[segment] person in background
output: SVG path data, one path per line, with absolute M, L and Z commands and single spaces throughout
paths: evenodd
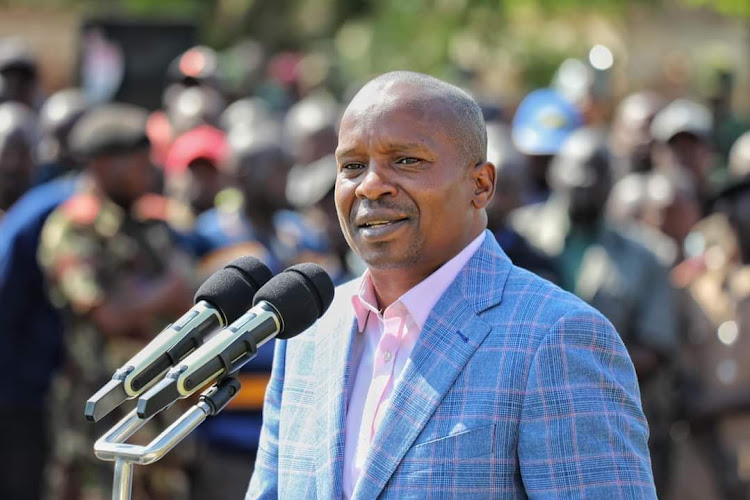
M 686 317 L 682 323 L 685 333 L 682 368 L 685 380 L 684 413 L 686 423 L 678 450 L 682 459 L 675 476 L 685 480 L 676 482 L 674 498 L 700 498 L 745 499 L 750 493 L 750 471 L 746 458 L 750 452 L 750 400 L 747 389 L 750 382 L 750 372 L 746 361 L 750 353 L 750 162 L 747 154 L 748 140 L 746 135 L 740 137 L 730 149 L 729 177 L 713 201 L 714 212 L 699 222 L 687 238 L 689 257 L 673 271 L 673 279 L 680 292 Z
M 34 154 L 36 131 L 36 122 L 35 117 L 31 110 L 19 102 L 7 102 L 0 105 L 0 218 L 31 186 L 35 170 Z
M 35 108 L 37 97 L 38 69 L 36 60 L 25 43 L 17 38 L 5 38 L 0 40 L 0 102 L 12 101 L 20 103 L 30 108 Z
M 614 185 L 607 204 L 607 216 L 629 235 L 640 241 L 659 257 L 661 261 L 668 269 L 678 264 L 685 258 L 685 240 L 695 224 L 700 220 L 702 207 L 697 191 L 686 172 L 679 170 L 673 170 L 668 172 L 656 171 L 645 173 L 632 173 L 623 177 Z
M 532 204 L 546 201 L 550 194 L 547 178 L 550 163 L 566 139 L 572 132 L 583 124 L 583 118 L 580 112 L 574 105 L 552 89 L 540 89 L 529 93 L 519 105 L 512 122 L 512 137 L 514 145 L 526 158 L 529 171 L 529 180 L 528 189 L 522 196 L 522 204 Z
M 83 92 L 75 88 L 61 90 L 51 95 L 44 103 L 39 112 L 39 128 L 40 138 L 37 150 L 38 166 L 34 181 L 35 186 L 72 172 L 80 170 L 79 159 L 75 157 L 70 147 L 69 135 L 74 125 L 88 109 L 89 105 Z
M 52 388 L 51 412 L 54 435 L 54 460 L 50 487 L 59 498 L 72 499 L 90 495 L 106 496 L 111 488 L 111 468 L 96 459 L 91 452 L 94 441 L 120 417 L 117 410 L 96 424 L 87 423 L 80 415 L 86 400 L 111 378 L 112 373 L 152 338 L 171 320 L 192 306 L 191 260 L 178 250 L 163 222 L 150 219 L 139 210 L 138 200 L 154 188 L 156 176 L 149 158 L 149 143 L 145 133 L 146 111 L 125 104 L 109 104 L 92 110 L 77 123 L 71 133 L 71 146 L 85 158 L 84 174 L 73 195 L 52 212 L 43 225 L 37 257 L 46 279 L 51 302 L 63 311 L 66 327 L 64 346 L 65 363 Z M 161 498 L 165 491 L 186 493 L 187 481 L 181 469 L 166 462 L 136 474 L 135 494 L 143 498 Z
M 180 202 L 188 206 L 196 218 L 213 207 L 217 195 L 227 184 L 226 174 L 224 167 L 230 153 L 225 132 L 209 125 L 202 125 L 186 132 L 177 138 L 171 146 L 164 167 L 168 192 Z
M 285 153 L 278 138 L 273 135 L 266 137 L 256 133 L 253 137 L 245 136 L 242 142 L 230 143 L 230 154 L 226 165 L 232 187 L 224 190 L 216 197 L 216 206 L 199 217 L 196 223 L 196 234 L 207 243 L 207 250 L 201 262 L 202 275 L 208 275 L 236 257 L 243 255 L 252 255 L 262 260 L 276 273 L 292 263 L 297 250 L 290 245 L 295 242 L 284 236 L 285 224 L 282 209 L 286 207 L 284 192 L 287 172 L 291 166 L 291 158 Z M 241 369 L 238 377 L 243 387 L 227 409 L 217 416 L 205 422 L 197 431 L 199 454 L 192 479 L 192 498 L 199 500 L 207 498 L 222 500 L 241 498 L 252 473 L 262 421 L 262 404 L 273 357 L 273 341 L 261 346 L 255 359 Z M 303 238 L 312 238 L 312 233 L 303 229 L 298 231 Z
M 277 137 L 258 135 L 242 142 L 230 144 L 226 167 L 232 188 L 222 191 L 216 198 L 215 206 L 200 216 L 196 221 L 195 233 L 206 245 L 207 257 L 215 258 L 216 252 L 220 252 L 221 260 L 230 260 L 226 252 L 248 252 L 261 259 L 275 272 L 279 272 L 288 264 L 291 250 L 282 242 L 277 231 L 276 216 L 287 204 L 284 194 L 288 172 L 291 166 L 291 158 L 286 153 Z
M 501 247 L 515 265 L 528 270 L 555 283 L 559 283 L 559 277 L 553 261 L 530 246 L 523 236 L 513 229 L 509 222 L 509 216 L 513 211 L 521 206 L 521 196 L 528 182 L 525 158 L 514 148 L 508 128 L 498 122 L 486 124 L 488 141 L 488 150 L 487 157 L 496 167 L 497 175 L 495 195 L 487 209 L 488 219 L 488 228 L 492 231 Z
M 324 158 L 332 156 L 337 144 L 337 127 L 340 111 L 338 103 L 326 94 L 317 93 L 306 97 L 294 105 L 288 112 L 285 119 L 284 128 L 285 139 L 289 146 L 289 150 L 294 160 L 295 165 L 302 168 Z
M 653 150 L 653 164 L 656 169 L 668 171 L 681 169 L 687 174 L 694 186 L 702 203 L 707 201 L 712 191 L 711 178 L 714 161 L 712 141 L 713 127 L 712 115 L 706 106 L 686 99 L 678 99 L 673 101 L 656 114 L 651 125 L 651 134 L 655 142 Z
M 40 267 L 36 256 L 42 228 L 49 214 L 76 192 L 78 181 L 76 153 L 70 146 L 68 133 L 59 134 L 56 150 L 60 162 L 49 170 L 69 172 L 65 175 L 31 188 L 11 208 L 0 222 L 0 301 L 3 305 L 0 312 L 3 349 L 0 364 L 1 389 L 5 397 L 0 405 L 1 427 L 10 434 L 1 438 L 13 460 L 13 467 L 3 467 L 0 473 L 0 498 L 41 499 L 43 473 L 49 458 L 48 400 L 50 383 L 60 364 L 62 356 L 63 320 L 57 309 L 50 302 Z M 59 105 L 43 106 L 40 120 L 44 123 L 45 109 L 69 110 L 67 100 L 52 96 Z M 18 364 L 32 358 L 36 360 L 34 370 L 25 370 Z M 61 113 L 50 113 L 59 118 Z M 71 158 L 69 165 L 64 158 Z M 38 172 L 44 171 L 43 163 Z
M 550 184 L 554 193 L 545 204 L 522 207 L 512 215 L 512 225 L 536 249 L 557 262 L 563 288 L 573 292 L 597 309 L 613 323 L 628 349 L 639 377 L 644 411 L 649 420 L 651 432 L 650 447 L 657 491 L 664 492 L 669 469 L 669 434 L 673 408 L 669 396 L 672 382 L 670 361 L 677 350 L 676 324 L 676 305 L 666 269 L 646 247 L 622 233 L 604 218 L 604 209 L 612 184 L 611 158 L 602 135 L 590 129 L 580 129 L 569 137 L 554 160 L 550 170 Z
M 665 100 L 655 92 L 649 91 L 641 91 L 626 96 L 618 105 L 615 112 L 610 133 L 610 142 L 613 158 L 613 164 L 616 177 L 620 178 L 630 173 L 640 173 L 652 171 L 652 159 L 653 139 L 651 133 L 651 124 L 655 116 L 666 104 Z

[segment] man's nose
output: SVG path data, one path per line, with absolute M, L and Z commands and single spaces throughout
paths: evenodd
M 368 165 L 366 174 L 355 190 L 355 194 L 359 199 L 366 198 L 372 200 L 380 198 L 387 195 L 395 196 L 398 191 L 392 181 L 388 167 L 377 161 L 371 160 Z

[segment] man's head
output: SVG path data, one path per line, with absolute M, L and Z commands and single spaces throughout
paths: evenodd
M 591 129 L 579 129 L 568 138 L 553 162 L 549 174 L 553 191 L 567 201 L 569 215 L 572 223 L 590 227 L 602 217 L 612 183 L 610 158 L 603 135 Z
M 651 152 L 653 144 L 653 140 L 650 129 L 654 117 L 664 106 L 664 101 L 662 97 L 652 92 L 644 91 L 631 94 L 622 100 L 616 110 L 611 133 L 611 143 L 613 154 L 618 160 L 619 175 L 624 175 L 631 172 L 643 172 L 651 170 Z
M 335 196 L 339 221 L 348 243 L 363 259 L 370 269 L 405 269 L 426 275 L 454 256 L 485 228 L 487 223 L 486 208 L 493 196 L 495 185 L 495 167 L 486 161 L 487 140 L 485 126 L 480 107 L 468 94 L 453 86 L 426 75 L 408 72 L 391 72 L 376 78 L 365 85 L 352 100 L 343 116 L 336 153 L 338 173 Z
M 709 171 L 713 167 L 712 148 L 713 118 L 708 108 L 696 102 L 683 99 L 677 99 L 669 104 L 654 117 L 651 127 L 652 136 L 656 142 L 653 152 L 655 167 L 670 169 L 679 168 L 688 172 L 698 190 L 704 192 L 707 188 Z
M 37 63 L 26 44 L 22 40 L 15 38 L 7 38 L 0 41 L 0 101 L 16 101 L 31 107 L 34 103 L 37 89 Z
M 229 148 L 225 133 L 220 130 L 209 125 L 201 125 L 179 136 L 172 145 L 166 158 L 165 167 L 170 188 L 178 198 L 189 204 L 197 214 L 201 213 L 213 207 L 215 198 L 219 191 L 225 187 L 225 178 L 223 170 L 229 155 Z
M 123 104 L 106 104 L 90 111 L 77 122 L 71 133 L 71 146 L 74 154 L 85 159 L 88 171 L 97 186 L 107 197 L 124 208 L 129 208 L 136 200 L 156 187 L 156 174 L 150 159 L 149 142 L 146 133 L 147 112 L 139 107 Z
M 75 88 L 67 88 L 53 94 L 46 100 L 39 113 L 39 126 L 42 137 L 39 150 L 40 162 L 45 163 L 60 162 L 67 163 L 66 167 L 71 168 L 75 167 L 69 144 L 70 134 L 76 122 L 83 116 L 89 105 L 83 92 Z
M 34 141 L 34 116 L 30 109 L 17 102 L 0 103 L 0 210 L 6 210 L 29 188 L 34 170 L 34 159 L 33 155 Z
M 527 159 L 529 174 L 533 189 L 547 191 L 547 175 L 551 161 L 558 152 L 569 135 L 583 124 L 583 117 L 577 107 L 558 92 L 551 89 L 538 89 L 527 95 L 520 104 L 514 116 L 512 127 L 512 136 L 514 145 Z M 537 201 L 538 193 L 531 193 L 531 201 Z
M 326 94 L 315 94 L 305 98 L 293 106 L 289 111 L 285 120 L 284 131 L 296 164 L 307 165 L 333 153 L 336 148 L 336 128 L 340 112 L 340 108 L 337 102 Z
M 232 145 L 231 150 L 231 167 L 233 180 L 244 196 L 246 210 L 257 213 L 258 215 L 270 217 L 274 212 L 287 206 L 285 193 L 287 176 L 292 164 L 292 160 L 276 136 L 265 137 L 260 134 L 252 140 Z

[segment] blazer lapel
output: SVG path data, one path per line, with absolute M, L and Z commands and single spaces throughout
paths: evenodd
M 380 494 L 405 454 L 413 444 L 464 367 L 491 329 L 477 314 L 500 301 L 505 282 L 512 265 L 500 249 L 491 233 L 487 232 L 485 241 L 430 313 L 425 325 L 405 367 L 401 379 L 394 389 L 388 409 L 375 436 L 353 495 L 354 499 L 374 499 Z
M 342 487 L 346 406 L 351 362 L 351 349 L 356 331 L 353 310 L 350 299 L 350 290 L 358 290 L 359 279 L 352 288 L 348 286 L 341 289 L 341 298 L 337 305 L 337 309 L 327 316 L 328 320 L 321 324 L 316 333 L 316 354 L 314 374 L 317 378 L 316 393 L 320 398 L 319 403 L 322 407 L 318 413 L 318 428 L 322 430 L 318 443 L 316 480 L 317 498 L 340 498 Z

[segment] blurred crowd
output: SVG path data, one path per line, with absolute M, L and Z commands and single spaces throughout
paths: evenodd
M 65 89 L 41 99 L 36 58 L 17 40 L 0 40 L 0 444 L 7 458 L 0 467 L 0 499 L 89 499 L 110 497 L 113 464 L 96 460 L 92 443 L 125 414 L 123 409 L 93 425 L 83 418 L 84 403 L 127 360 L 166 325 L 192 306 L 193 292 L 204 279 L 235 257 L 252 254 L 276 272 L 297 262 L 317 262 L 339 284 L 362 273 L 364 265 L 350 251 L 340 232 L 333 199 L 337 127 L 343 103 L 324 88 L 299 85 L 299 56 L 284 54 L 268 59 L 260 85 L 246 95 L 228 95 L 216 73 L 217 54 L 207 46 L 190 48 L 168 67 L 161 109 L 150 112 L 130 104 L 92 102 L 81 89 Z M 490 228 L 511 260 L 585 299 L 611 320 L 628 348 L 640 380 L 643 405 L 651 427 L 650 447 L 657 489 L 662 498 L 739 499 L 750 498 L 750 369 L 742 361 L 750 348 L 750 133 L 733 114 L 727 100 L 669 100 L 653 91 L 639 91 L 621 99 L 608 120 L 591 89 L 575 92 L 555 84 L 529 93 L 512 113 L 499 112 L 494 102 L 480 102 L 486 110 L 489 159 L 498 167 L 497 192 L 489 213 Z M 134 498 L 242 498 L 253 467 L 273 346 L 266 344 L 239 375 L 243 390 L 233 403 L 157 464 L 135 469 Z M 146 443 L 185 409 L 183 405 L 161 415 L 135 439 Z

